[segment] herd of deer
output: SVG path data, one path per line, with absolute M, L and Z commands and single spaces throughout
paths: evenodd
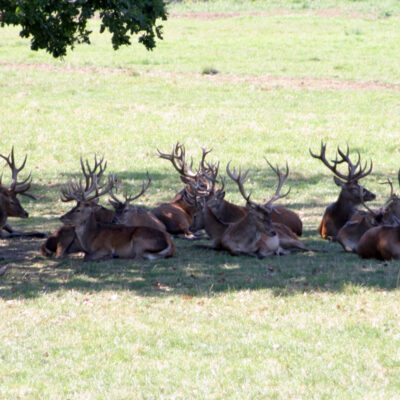
M 48 237 L 39 250 L 42 255 L 60 257 L 73 253 L 83 252 L 86 260 L 98 260 L 108 258 L 142 258 L 153 259 L 173 256 L 176 249 L 172 236 L 195 239 L 204 237 L 203 231 L 213 243 L 208 248 L 227 251 L 232 255 L 245 254 L 261 258 L 274 254 L 287 254 L 292 247 L 303 251 L 313 250 L 305 246 L 299 239 L 302 234 L 302 222 L 298 214 L 274 202 L 289 195 L 290 189 L 281 195 L 282 188 L 289 174 L 288 165 L 284 171 L 266 161 L 278 179 L 275 192 L 267 202 L 255 202 L 243 187 L 250 171 L 231 170 L 230 163 L 226 166 L 226 173 L 236 184 L 246 203 L 245 207 L 236 205 L 225 200 L 225 178 L 218 177 L 220 163 L 210 163 L 205 160 L 210 151 L 202 148 L 202 156 L 197 169 L 193 170 L 193 161 L 187 162 L 184 145 L 177 143 L 170 154 L 159 152 L 159 157 L 170 161 L 184 183 L 184 188 L 169 202 L 150 210 L 131 204 L 147 191 L 152 182 L 149 174 L 136 195 L 123 194 L 122 201 L 118 196 L 121 183 L 114 175 L 104 176 L 107 164 L 103 158 L 94 157 L 94 165 L 81 159 L 82 178 L 77 181 L 71 181 L 61 187 L 61 200 L 65 202 L 76 201 L 76 206 L 60 218 L 64 225 Z M 362 165 L 360 154 L 356 163 L 351 162 L 348 146 L 346 152 L 338 148 L 335 160 L 326 160 L 326 144 L 321 144 L 320 154 L 316 155 L 310 150 L 311 156 L 322 161 L 334 174 L 335 183 L 341 188 L 338 200 L 327 207 L 319 227 L 319 233 L 323 238 L 339 242 L 346 251 L 357 253 L 360 257 L 387 260 L 400 257 L 400 200 L 394 192 L 392 182 L 388 180 L 391 190 L 390 197 L 379 210 L 373 210 L 364 203 L 375 199 L 375 195 L 360 185 L 359 181 L 372 172 L 372 163 Z M 40 232 L 23 233 L 14 231 L 7 223 L 7 217 L 27 218 L 28 214 L 22 207 L 16 195 L 22 195 L 34 198 L 28 191 L 31 184 L 31 175 L 18 183 L 18 173 L 25 167 L 26 157 L 19 168 L 15 165 L 13 148 L 9 156 L 0 155 L 12 170 L 12 181 L 9 188 L 0 182 L 0 215 L 1 229 L 7 231 L 2 237 L 26 235 L 43 236 Z M 111 196 L 112 211 L 98 204 L 99 198 L 107 194 Z M 341 164 L 347 166 L 347 174 L 337 170 Z M 358 210 L 358 205 L 363 205 L 366 210 Z

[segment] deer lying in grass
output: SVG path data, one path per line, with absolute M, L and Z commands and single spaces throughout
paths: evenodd
M 393 185 L 389 178 L 385 183 L 389 184 L 391 189 L 389 198 L 383 206 L 378 210 L 373 210 L 362 200 L 361 202 L 368 212 L 364 213 L 360 212 L 355 214 L 339 231 L 337 240 L 347 252 L 357 252 L 358 244 L 361 238 L 369 229 L 380 226 L 397 224 L 395 223 L 400 217 L 400 199 L 394 192 Z M 400 178 L 398 175 L 399 182 L 400 184 Z M 362 199 L 362 194 L 359 195 Z
M 195 216 L 195 220 L 201 220 L 209 236 L 213 241 L 213 248 L 218 249 L 223 248 L 222 239 L 226 231 L 229 227 L 242 221 L 248 217 L 249 211 L 255 208 L 255 203 L 246 201 L 246 207 L 238 206 L 225 200 L 224 181 L 222 179 L 222 185 L 219 189 L 215 189 L 216 175 L 207 176 L 210 180 L 209 186 L 197 181 L 192 190 L 196 195 L 191 195 L 191 202 L 197 204 L 198 211 Z M 272 218 L 276 206 L 271 200 L 264 205 L 267 211 L 263 211 L 264 219 L 267 215 L 273 229 L 277 234 L 281 248 L 295 248 L 307 251 L 311 250 L 297 239 L 297 235 L 292 231 L 288 225 L 276 222 Z M 238 176 L 230 171 L 228 163 L 227 170 L 228 175 L 238 184 L 241 195 L 246 198 L 243 183 L 246 178 L 249 171 L 246 171 L 242 176 L 241 171 Z M 285 175 L 282 174 L 279 168 L 275 168 L 267 161 L 271 169 L 277 174 L 279 181 L 286 180 L 289 172 L 288 167 Z M 270 243 L 277 238 L 272 239 L 268 239 Z M 257 204 L 258 208 L 263 206 Z M 288 209 L 282 207 L 283 211 Z
M 365 232 L 358 242 L 357 253 L 361 258 L 373 258 L 381 260 L 388 260 L 400 258 L 400 220 L 396 220 L 396 225 L 383 225 L 372 228 Z
M 12 181 L 9 188 L 2 184 L 0 177 L 0 224 L 1 230 L 5 230 L 9 233 L 7 234 L 0 233 L 2 238 L 7 238 L 19 236 L 24 236 L 45 237 L 47 234 L 40 232 L 20 232 L 13 230 L 11 226 L 7 222 L 8 217 L 28 218 L 29 214 L 25 210 L 16 196 L 21 195 L 34 199 L 36 199 L 32 194 L 28 193 L 31 185 L 31 174 L 29 174 L 27 178 L 18 182 L 18 174 L 25 166 L 27 159 L 27 155 L 20 167 L 16 167 L 13 146 L 9 156 L 0 155 L 0 157 L 4 159 L 10 168 L 12 173 Z
M 205 229 L 213 241 L 213 248 L 228 250 L 232 255 L 247 254 L 261 258 L 273 254 L 285 254 L 282 245 L 287 248 L 299 248 L 303 250 L 308 250 L 302 243 L 298 241 L 297 236 L 286 225 L 272 222 L 271 215 L 273 211 L 273 203 L 279 199 L 286 197 L 289 191 L 283 195 L 279 194 L 288 176 L 289 168 L 284 175 L 279 168 L 275 168 L 269 164 L 278 177 L 278 186 L 275 193 L 267 203 L 259 204 L 250 200 L 250 195 L 245 194 L 244 183 L 249 171 L 236 173 L 231 171 L 228 163 L 226 171 L 229 177 L 237 183 L 240 193 L 246 201 L 246 207 L 239 207 L 225 201 L 223 197 L 223 187 L 218 190 L 210 190 L 214 193 L 207 200 L 207 196 L 201 196 L 204 192 L 204 186 L 201 190 L 197 184 L 197 195 L 201 200 Z
M 83 252 L 83 249 L 79 241 L 76 236 L 74 226 L 63 226 L 50 235 L 40 249 L 41 255 L 49 257 L 55 255 L 56 258 L 61 258 L 68 254 Z M 80 158 L 81 169 L 85 181 L 84 192 L 90 189 L 94 176 L 97 181 L 100 181 L 107 167 L 107 162 L 104 162 L 104 158 L 97 159 L 96 154 L 94 157 L 94 165 L 91 167 L 88 160 L 84 161 Z M 91 205 L 94 211 L 96 220 L 105 223 L 111 223 L 115 216 L 115 212 L 107 209 L 99 205 L 97 199 L 92 201 Z M 62 189 L 61 201 L 68 202 L 76 199 L 69 196 L 69 192 Z
M 326 158 L 326 144 L 321 143 L 321 150 L 319 155 L 314 154 L 309 149 L 311 156 L 322 161 L 334 174 L 334 181 L 341 189 L 338 199 L 327 207 L 324 214 L 318 229 L 321 236 L 326 239 L 332 240 L 336 240 L 340 229 L 357 211 L 357 205 L 360 205 L 362 200 L 367 201 L 374 200 L 376 196 L 358 183 L 361 179 L 369 175 L 372 170 L 372 160 L 369 169 L 367 163 L 362 168 L 360 155 L 358 151 L 358 159 L 355 165 L 349 158 L 349 146 L 345 154 L 338 146 L 336 158 L 331 164 Z M 339 165 L 344 163 L 348 166 L 348 170 L 347 174 L 342 173 L 337 169 Z
M 337 236 L 337 241 L 341 244 L 345 251 L 350 252 L 357 252 L 357 247 L 361 237 L 363 236 L 365 232 L 372 228 L 381 224 L 383 219 L 383 215 L 382 210 L 375 211 L 368 207 L 363 200 L 361 202 L 367 210 L 367 213 L 357 213 L 348 221 L 340 229 Z M 362 194 L 360 194 L 360 195 L 362 199 Z
M 183 234 L 185 239 L 196 239 L 196 237 L 191 229 L 194 221 L 194 215 L 196 211 L 195 207 L 187 202 L 184 195 L 186 191 L 191 189 L 187 186 L 178 193 L 170 203 L 164 203 L 152 210 L 153 215 L 163 222 L 168 232 L 175 235 L 179 235 Z M 202 149 L 202 157 L 199 164 L 199 168 L 197 172 L 192 172 L 193 162 L 189 165 L 186 160 L 186 154 L 184 144 L 177 143 L 173 148 L 172 153 L 161 153 L 158 149 L 159 157 L 170 161 L 180 175 L 181 179 L 186 185 L 194 182 L 206 171 L 215 167 L 205 163 L 205 159 L 211 150 Z
M 107 224 L 101 223 L 96 220 L 95 213 L 92 203 L 94 200 L 111 191 L 115 184 L 115 180 L 113 176 L 109 176 L 107 184 L 99 185 L 96 178 L 94 177 L 88 191 L 80 184 L 68 184 L 64 191 L 65 195 L 78 201 L 77 206 L 61 217 L 62 222 L 66 225 L 74 227 L 76 236 L 85 253 L 84 261 L 96 261 L 108 258 L 141 258 L 154 259 L 168 257 L 172 256 L 175 251 L 175 247 L 170 237 L 166 232 L 156 229 L 148 227 L 132 227 L 124 225 L 114 224 Z
M 382 260 L 400 259 L 400 199 L 394 192 L 392 182 L 388 180 L 391 190 L 390 197 L 381 210 L 381 224 L 366 231 L 361 237 L 357 246 L 356 251 L 361 258 L 374 258 Z M 399 170 L 398 179 L 400 185 L 400 172 Z

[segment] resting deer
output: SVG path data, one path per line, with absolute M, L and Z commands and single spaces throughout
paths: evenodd
M 58 258 L 64 257 L 65 255 L 74 253 L 83 252 L 83 249 L 76 237 L 74 226 L 63 226 L 50 235 L 40 249 L 40 253 L 44 256 L 50 256 L 54 255 Z M 107 167 L 107 162 L 104 162 L 104 158 L 97 159 L 96 154 L 94 157 L 94 165 L 91 167 L 88 160 L 84 161 L 80 158 L 81 169 L 85 181 L 85 185 L 83 189 L 87 191 L 90 187 L 94 178 L 99 182 L 101 179 Z M 96 220 L 105 223 L 111 223 L 115 216 L 115 212 L 107 209 L 99 205 L 97 199 L 92 201 L 91 205 L 94 211 Z M 61 201 L 66 202 L 73 201 L 76 199 L 70 197 L 67 189 L 63 187 L 61 197 Z
M 62 223 L 75 227 L 75 233 L 79 242 L 85 253 L 85 261 L 95 261 L 107 258 L 117 257 L 120 258 L 143 258 L 152 259 L 168 257 L 172 256 L 175 251 L 175 247 L 170 237 L 166 232 L 156 229 L 148 227 L 132 227 L 124 225 L 114 224 L 104 224 L 97 221 L 92 203 L 94 200 L 107 193 L 114 187 L 115 181 L 114 176 L 109 176 L 107 184 L 99 185 L 96 178 L 93 179 L 88 191 L 79 184 L 69 184 L 63 193 L 78 201 L 78 205 L 73 209 L 61 217 Z
M 201 182 L 193 185 L 192 192 L 197 196 L 191 195 L 193 203 L 197 204 L 198 211 L 195 217 L 196 218 L 199 213 L 206 231 L 213 241 L 213 248 L 218 249 L 222 247 L 221 240 L 227 228 L 232 225 L 237 223 L 247 217 L 249 212 L 249 206 L 244 207 L 238 206 L 229 202 L 224 199 L 225 194 L 224 189 L 224 180 L 222 180 L 222 185 L 219 189 L 215 189 L 216 176 L 210 175 L 210 185 L 205 185 Z M 274 211 L 277 206 L 268 201 L 265 205 L 270 212 L 270 217 L 273 228 L 279 237 L 280 247 L 287 249 L 290 248 L 295 248 L 307 251 L 311 250 L 298 240 L 296 234 L 292 231 L 288 225 L 273 221 L 272 217 L 275 213 Z M 281 180 L 282 174 L 279 168 L 275 168 L 267 161 L 270 167 Z M 239 184 L 237 176 L 229 170 L 229 163 L 227 169 L 227 173 L 233 180 Z M 248 171 L 240 178 L 242 182 L 239 188 L 242 195 L 244 194 L 243 183 L 248 173 Z M 287 178 L 289 172 L 288 167 L 284 179 Z M 288 209 L 282 207 L 283 211 Z
M 381 260 L 388 260 L 400 258 L 400 220 L 395 219 L 395 225 L 383 225 L 372 228 L 365 232 L 364 234 L 360 239 L 357 248 L 357 254 L 363 258 L 375 258 Z
M 357 247 L 361 237 L 363 236 L 365 232 L 374 227 L 382 224 L 383 218 L 383 214 L 382 209 L 377 211 L 373 210 L 369 207 L 365 203 L 362 198 L 362 194 L 360 194 L 361 200 L 362 205 L 366 208 L 367 212 L 365 213 L 361 212 L 354 214 L 352 218 L 343 225 L 340 229 L 337 236 L 337 241 L 341 244 L 345 251 L 350 252 L 357 252 Z
M 338 146 L 336 159 L 330 163 L 326 158 L 326 144 L 321 143 L 321 150 L 319 156 L 310 151 L 311 156 L 322 161 L 334 174 L 334 182 L 342 189 L 336 202 L 329 205 L 326 209 L 318 229 L 321 236 L 326 239 L 332 240 L 336 240 L 339 230 L 346 222 L 350 220 L 354 213 L 357 212 L 357 205 L 361 204 L 361 196 L 364 201 L 369 201 L 374 200 L 376 195 L 359 185 L 359 180 L 367 176 L 371 173 L 373 164 L 371 160 L 369 169 L 367 163 L 362 167 L 360 155 L 358 151 L 358 159 L 355 165 L 349 158 L 349 146 L 345 154 Z M 348 170 L 347 175 L 341 172 L 336 168 L 343 163 L 347 164 Z
M 142 187 L 139 193 L 132 196 L 124 195 L 124 202 L 120 201 L 113 192 L 111 189 L 110 194 L 112 200 L 109 200 L 110 204 L 115 208 L 115 216 L 113 220 L 114 223 L 130 226 L 144 226 L 154 228 L 165 232 L 166 230 L 165 225 L 159 220 L 148 210 L 142 207 L 131 205 L 132 202 L 142 196 L 147 191 L 151 184 L 151 177 L 147 174 L 148 181 L 142 183 Z
M 218 167 L 208 169 L 206 173 L 197 177 L 195 184 L 191 183 L 193 192 L 201 193 L 200 197 L 206 198 L 207 205 L 218 218 L 223 222 L 229 223 L 236 222 L 246 215 L 247 211 L 246 207 L 239 206 L 225 200 L 225 180 L 221 178 L 222 186 L 216 190 L 215 185 L 217 181 Z M 290 233 L 291 238 L 302 234 L 302 221 L 296 213 L 283 206 L 272 204 L 271 218 L 272 222 L 286 225 L 294 234 Z M 193 224 L 196 230 L 204 228 L 207 230 L 203 211 L 196 211 Z M 204 210 L 204 206 L 200 206 L 200 210 Z M 283 228 L 284 232 L 287 230 Z
M 7 224 L 8 217 L 28 218 L 29 214 L 25 211 L 17 197 L 17 195 L 22 195 L 33 199 L 37 199 L 32 194 L 28 193 L 31 185 L 31 174 L 29 174 L 27 178 L 21 181 L 18 181 L 18 174 L 25 166 L 27 159 L 27 155 L 20 167 L 16 167 L 14 153 L 14 148 L 13 146 L 9 156 L 0 155 L 7 163 L 11 170 L 12 174 L 12 181 L 9 188 L 2 184 L 0 177 L 0 225 L 1 229 L 7 231 L 7 235 L 1 233 L 1 237 L 31 236 L 40 237 L 45 237 L 46 234 L 39 232 L 18 232 L 12 229 L 10 225 Z
M 400 199 L 394 192 L 392 183 L 388 178 L 387 182 L 390 186 L 391 190 L 390 196 L 388 200 L 381 209 L 382 221 L 380 225 L 372 228 L 366 232 L 364 234 L 360 239 L 356 250 L 360 257 L 365 258 L 376 258 L 382 260 L 388 260 L 400 258 Z M 399 185 L 400 183 L 400 170 L 398 175 Z
M 163 222 L 168 232 L 175 235 L 183 234 L 186 239 L 194 239 L 196 238 L 191 229 L 196 209 L 185 200 L 184 193 L 189 190 L 188 186 L 179 192 L 170 203 L 164 203 L 152 210 L 154 216 Z M 202 157 L 199 165 L 199 169 L 196 173 L 192 170 L 193 162 L 189 165 L 186 160 L 186 155 L 184 145 L 177 143 L 173 148 L 172 153 L 161 153 L 158 149 L 159 157 L 170 161 L 180 175 L 182 181 L 186 184 L 194 182 L 203 172 L 216 167 L 205 163 L 205 159 L 211 150 L 202 149 Z
M 221 206 L 222 196 L 218 204 L 217 197 L 218 191 L 215 191 L 215 195 L 207 201 L 203 200 L 203 207 L 205 226 L 207 232 L 213 240 L 214 248 L 219 248 L 227 250 L 233 255 L 246 254 L 256 256 L 260 258 L 273 254 L 283 254 L 286 252 L 281 248 L 280 235 L 282 235 L 282 242 L 285 246 L 306 249 L 297 239 L 295 234 L 285 225 L 277 223 L 273 223 L 271 218 L 273 202 L 279 199 L 286 197 L 289 191 L 283 195 L 279 194 L 283 185 L 288 176 L 289 170 L 287 167 L 285 175 L 278 169 L 269 164 L 272 169 L 278 176 L 278 186 L 275 193 L 267 203 L 263 204 L 256 203 L 250 199 L 250 195 L 246 195 L 244 187 L 244 183 L 249 171 L 236 173 L 231 171 L 228 163 L 226 171 L 229 177 L 237 183 L 240 192 L 242 196 L 246 201 L 246 207 L 239 208 Z

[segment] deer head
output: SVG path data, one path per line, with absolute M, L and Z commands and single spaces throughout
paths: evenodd
M 94 167 L 92 169 L 87 161 L 84 163 L 81 157 L 81 166 L 84 177 L 84 184 L 82 180 L 74 182 L 70 181 L 61 188 L 61 201 L 67 202 L 76 200 L 77 204 L 73 209 L 60 218 L 63 223 L 67 225 L 75 225 L 79 222 L 84 223 L 93 210 L 94 212 L 98 206 L 98 201 L 99 197 L 111 191 L 111 190 L 115 185 L 115 178 L 113 175 L 109 175 L 106 183 L 100 185 L 100 179 L 101 181 L 107 165 L 106 161 L 103 165 L 104 158 L 102 158 L 98 161 L 96 155 L 95 157 Z
M 392 224 L 400 218 L 400 199 L 394 191 L 392 180 L 389 179 L 381 184 L 388 184 L 390 187 L 390 195 L 386 203 L 382 206 L 381 210 L 383 217 L 383 223 L 388 224 Z M 400 184 L 400 169 L 398 175 L 399 186 Z
M 29 174 L 27 178 L 21 181 L 18 181 L 18 174 L 25 166 L 27 159 L 26 155 L 21 165 L 18 168 L 15 163 L 14 150 L 13 146 L 10 155 L 6 156 L 0 154 L 0 157 L 4 159 L 11 170 L 12 174 L 12 180 L 10 186 L 7 188 L 1 181 L 1 176 L 0 179 L 0 203 L 2 208 L 7 216 L 13 217 L 28 218 L 28 213 L 23 209 L 16 195 L 21 195 L 35 199 L 36 199 L 32 194 L 28 193 L 31 185 L 31 174 Z

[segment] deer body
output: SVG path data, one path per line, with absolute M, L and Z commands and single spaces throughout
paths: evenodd
M 398 226 L 383 225 L 376 227 L 370 229 L 361 237 L 357 247 L 357 252 L 360 257 L 365 258 L 375 258 L 381 260 L 400 259 L 400 227 Z
M 56 258 L 61 258 L 69 254 L 78 253 L 84 251 L 77 237 L 73 226 L 62 226 L 51 234 L 46 240 L 39 250 L 42 255 L 48 257 L 55 255 Z M 111 223 L 115 216 L 115 212 L 99 205 L 95 202 L 92 202 L 92 206 L 94 210 L 94 214 L 97 222 L 102 223 Z
M 357 252 L 357 247 L 360 240 L 364 233 L 375 226 L 377 224 L 367 216 L 363 216 L 357 221 L 352 220 L 345 223 L 343 227 L 339 231 L 337 237 L 337 241 L 341 244 L 345 251 L 350 252 Z
M 174 235 L 183 234 L 185 238 L 193 240 L 194 236 L 190 229 L 193 222 L 193 218 L 195 213 L 195 209 L 187 204 L 183 198 L 180 196 L 170 203 L 163 203 L 151 211 L 155 218 L 156 218 L 164 224 L 167 231 L 168 232 Z
M 229 225 L 223 234 L 221 240 L 221 246 L 230 252 L 231 255 L 247 254 L 261 258 L 271 255 L 278 251 L 279 247 L 279 238 L 273 228 L 269 216 L 258 213 L 249 212 L 246 216 L 242 218 L 239 222 Z
M 163 232 L 153 228 L 145 227 L 131 227 L 123 225 L 109 224 L 103 224 L 96 221 L 95 215 L 91 207 L 83 202 L 61 218 L 66 225 L 71 225 L 75 227 L 75 233 L 83 250 L 86 253 L 85 260 L 97 260 L 114 257 L 123 258 L 144 258 L 153 259 L 172 256 L 175 251 L 175 247 L 169 236 Z
M 310 151 L 311 156 L 320 160 L 334 173 L 334 181 L 341 189 L 338 200 L 327 207 L 325 211 L 321 222 L 318 229 L 321 237 L 331 240 L 336 240 L 340 229 L 353 215 L 357 211 L 356 207 L 363 202 L 374 200 L 376 196 L 357 182 L 368 175 L 372 172 L 372 160 L 367 170 L 367 162 L 362 168 L 360 154 L 358 151 L 358 159 L 355 164 L 351 161 L 349 155 L 350 151 L 348 146 L 345 154 L 338 146 L 336 158 L 331 162 L 326 159 L 326 144 L 321 143 L 321 150 L 319 156 Z M 340 164 L 347 165 L 348 169 L 347 173 L 340 172 L 338 168 Z

